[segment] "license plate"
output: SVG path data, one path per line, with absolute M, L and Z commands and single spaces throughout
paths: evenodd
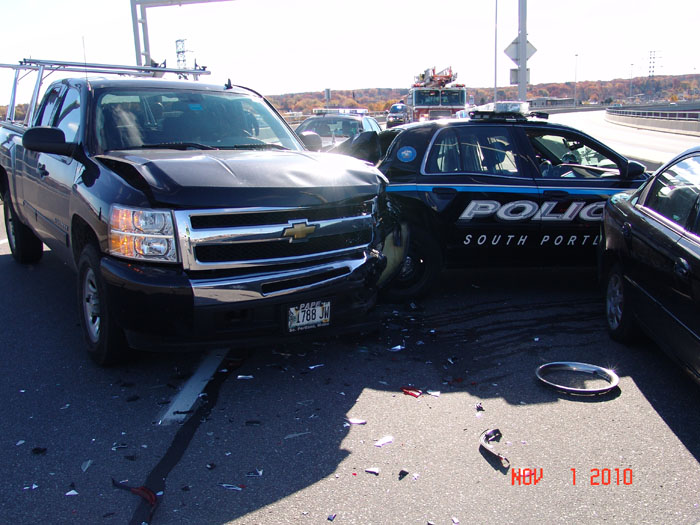
M 290 332 L 298 331 L 330 325 L 330 309 L 331 305 L 330 301 L 314 301 L 314 302 L 301 303 L 301 305 L 290 307 L 288 313 L 288 328 Z

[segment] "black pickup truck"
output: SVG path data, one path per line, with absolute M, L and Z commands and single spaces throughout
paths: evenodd
M 41 102 L 30 107 L 28 124 L 7 120 L 0 124 L 0 182 L 6 230 L 13 257 L 22 264 L 39 262 L 45 245 L 77 271 L 78 310 L 89 354 L 100 365 L 119 361 L 128 349 L 190 349 L 194 346 L 230 344 L 275 337 L 284 338 L 314 330 L 324 334 L 360 321 L 374 303 L 379 285 L 399 263 L 383 253 L 400 253 L 385 194 L 385 177 L 373 167 L 357 159 L 309 151 L 264 97 L 246 88 L 153 78 L 89 78 L 77 76 L 50 83 Z M 25 61 L 28 70 L 42 63 Z

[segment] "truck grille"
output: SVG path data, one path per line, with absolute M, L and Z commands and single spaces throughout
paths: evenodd
M 366 251 L 373 240 L 375 220 L 376 198 L 361 202 L 336 206 L 321 206 L 305 208 L 260 209 L 178 210 L 174 212 L 178 233 L 179 247 L 185 269 L 194 271 L 249 268 L 255 272 L 266 266 L 303 263 L 319 260 L 345 257 L 353 252 Z

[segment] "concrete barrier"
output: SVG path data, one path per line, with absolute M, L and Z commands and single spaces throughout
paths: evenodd
M 617 108 L 607 108 L 605 118 L 607 121 L 627 126 L 659 131 L 696 136 L 700 136 L 700 111 L 660 111 L 638 110 L 629 110 Z

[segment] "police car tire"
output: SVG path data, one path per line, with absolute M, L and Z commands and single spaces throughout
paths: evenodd
M 443 259 L 441 246 L 433 234 L 423 228 L 411 225 L 409 236 L 409 246 L 407 260 L 397 276 L 391 282 L 383 294 L 386 299 L 397 302 L 424 297 L 433 290 L 439 279 L 443 264 Z M 408 273 L 405 268 L 409 268 Z
M 606 295 L 605 299 L 606 319 L 609 334 L 612 339 L 624 343 L 632 342 L 635 325 L 631 308 L 629 292 L 629 286 L 626 281 L 621 267 L 619 263 L 615 263 L 611 267 L 608 272 L 606 280 Z

